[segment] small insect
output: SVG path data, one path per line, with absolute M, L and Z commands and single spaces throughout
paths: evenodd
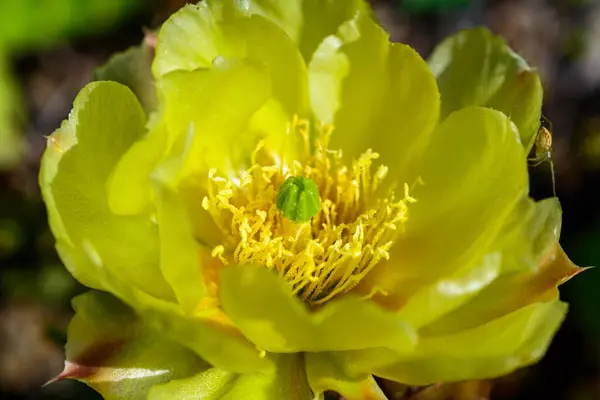
M 535 141 L 535 156 L 529 159 L 530 165 L 534 167 L 538 166 L 547 161 L 549 163 L 551 171 L 553 193 L 556 197 L 555 179 L 554 166 L 552 158 L 552 123 L 546 117 L 542 115 L 543 121 L 548 124 L 548 128 L 542 125 L 541 123 Z

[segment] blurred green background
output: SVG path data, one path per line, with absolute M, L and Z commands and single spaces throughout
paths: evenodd
M 41 387 L 63 368 L 64 331 L 71 316 L 70 298 L 85 289 L 71 278 L 56 256 L 37 184 L 39 160 L 48 136 L 67 115 L 78 90 L 92 79 L 94 71 L 113 53 L 141 43 L 145 30 L 155 28 L 186 2 L 179 0 L 0 0 L 0 399 L 98 399 L 97 395 L 83 384 L 67 381 Z M 544 114 L 553 122 L 556 182 L 564 213 L 562 245 L 573 260 L 580 266 L 600 265 L 600 85 L 600 0 L 371 0 L 377 15 L 394 40 L 410 44 L 425 57 L 441 39 L 457 30 L 474 25 L 485 25 L 501 35 L 539 71 L 545 86 Z M 565 284 L 561 296 L 572 304 L 569 316 L 544 359 L 537 365 L 491 382 L 475 382 L 449 386 L 432 397 L 428 392 L 415 392 L 411 399 L 564 399 L 575 400 L 600 399 L 600 270 L 592 269 Z M 531 169 L 531 194 L 538 199 L 552 195 L 550 169 L 545 165 Z

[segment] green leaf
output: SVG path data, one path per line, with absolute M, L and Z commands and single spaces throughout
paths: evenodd
M 328 302 L 321 310 L 311 311 L 293 294 L 291 288 L 276 274 L 264 267 L 247 265 L 243 266 L 236 265 L 224 268 L 221 274 L 221 303 L 226 313 L 245 335 L 260 348 L 269 351 L 281 353 L 290 353 L 304 351 L 312 352 L 355 349 L 383 346 L 403 350 L 410 349 L 415 343 L 415 336 L 411 328 L 393 314 L 383 310 L 373 303 L 354 296 L 346 296 L 339 300 Z
M 342 366 L 338 364 L 340 360 L 328 353 L 305 353 L 305 358 L 307 374 L 310 385 L 316 395 L 315 400 L 324 400 L 324 392 L 331 390 L 336 392 L 348 400 L 387 400 L 387 398 L 371 375 L 368 374 L 357 377 L 351 377 L 346 374 Z
M 432 71 L 437 78 L 442 97 L 441 118 L 444 119 L 454 111 L 469 106 L 487 106 L 503 112 L 514 122 L 519 131 L 523 147 L 528 152 L 534 143 L 540 123 L 543 89 L 537 73 L 518 55 L 512 51 L 501 37 L 493 35 L 490 31 L 484 28 L 475 28 L 462 31 L 446 39 L 436 47 L 428 61 Z
M 256 400 L 309 400 L 313 399 L 306 377 L 302 355 L 277 355 L 276 360 L 276 369 L 269 373 L 245 374 L 241 375 L 213 368 L 205 371 L 193 377 L 156 386 L 151 390 L 148 400 L 168 400 L 172 399 L 191 400 L 235 400 L 239 399 Z
M 414 350 L 408 354 L 400 354 L 384 349 L 376 349 L 341 353 L 337 354 L 349 374 L 372 373 L 377 376 L 411 385 L 424 385 L 440 382 L 493 378 L 507 374 L 517 369 L 537 362 L 545 353 L 553 337 L 563 320 L 567 310 L 566 304 L 557 300 L 546 303 L 535 303 L 502 317 L 472 329 L 449 335 L 431 336 L 422 336 Z
M 401 182 L 417 178 L 409 168 L 414 160 L 420 157 L 438 121 L 439 107 L 439 95 L 434 78 L 424 60 L 409 46 L 389 42 L 389 36 L 367 13 L 361 12 L 341 26 L 336 35 L 327 37 L 317 49 L 309 65 L 309 77 L 312 107 L 317 119 L 335 125 L 330 147 L 334 149 L 341 148 L 348 160 L 355 158 L 370 148 L 380 154 L 379 162 L 390 167 L 392 180 Z
M 132 47 L 125 51 L 112 56 L 107 63 L 95 71 L 95 81 L 108 80 L 118 82 L 130 88 L 137 97 L 140 103 L 148 115 L 156 109 L 158 102 L 151 69 L 154 54 L 154 50 L 144 43 L 136 47 Z
M 409 205 L 408 218 L 404 233 L 391 250 L 391 262 L 381 264 L 360 284 L 364 287 L 381 289 L 374 299 L 390 308 L 397 309 L 424 287 L 447 277 L 454 279 L 464 276 L 458 290 L 469 292 L 472 284 L 489 282 L 488 274 L 497 274 L 496 260 L 483 258 L 490 254 L 490 247 L 518 202 L 527 194 L 528 189 L 526 157 L 514 126 L 504 114 L 490 109 L 475 107 L 469 107 L 453 113 L 434 132 L 431 143 L 418 169 L 423 184 L 414 187 L 412 194 L 418 201 Z M 420 306 L 426 313 L 428 299 L 415 300 L 413 315 L 418 316 Z
M 73 304 L 76 314 L 68 327 L 67 358 L 64 371 L 55 380 L 71 378 L 85 382 L 99 392 L 106 400 L 117 399 L 146 399 L 147 392 L 153 385 L 187 377 L 207 368 L 207 364 L 191 351 L 163 337 L 143 324 L 132 311 L 109 294 L 98 292 L 89 292 L 74 299 Z
M 117 216 L 110 210 L 107 199 L 106 184 L 113 168 L 124 153 L 144 132 L 145 116 L 134 94 L 123 85 L 112 82 L 94 82 L 85 87 L 76 98 L 69 118 L 48 140 L 48 146 L 43 156 L 40 174 L 40 184 L 48 212 L 51 229 L 57 241 L 63 243 L 63 250 L 74 249 L 78 252 L 93 249 L 92 258 L 96 264 L 100 264 L 139 289 L 163 299 L 173 299 L 172 290 L 162 276 L 158 263 L 159 258 L 158 231 L 148 215 L 129 217 Z M 97 288 L 102 288 L 95 276 L 85 266 L 72 263 L 70 268 L 74 276 L 85 284 Z M 78 259 L 82 255 L 72 255 Z

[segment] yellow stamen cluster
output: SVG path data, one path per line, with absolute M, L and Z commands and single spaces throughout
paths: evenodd
M 213 255 L 225 263 L 263 265 L 278 272 L 289 284 L 296 295 L 311 304 L 321 304 L 351 289 L 382 260 L 389 259 L 389 250 L 407 218 L 408 203 L 416 201 L 408 194 L 408 185 L 404 186 L 404 197 L 397 201 L 392 190 L 380 199 L 380 186 L 387 173 L 387 167 L 381 166 L 372 174 L 372 163 L 379 155 L 369 149 L 348 167 L 343 163 L 341 151 L 330 151 L 327 147 L 332 130 L 331 126 L 320 126 L 311 138 L 310 125 L 305 121 L 295 119 L 287 134 L 299 134 L 304 145 L 303 154 L 289 165 L 269 153 L 260 144 L 253 157 L 253 165 L 234 180 L 219 177 L 214 170 L 209 172 L 208 196 L 203 199 L 202 204 L 225 235 L 227 242 L 213 250 Z M 288 176 L 301 176 L 312 179 L 318 186 L 321 199 L 321 210 L 310 222 L 295 224 L 287 219 L 277 210 L 275 202 L 278 189 Z

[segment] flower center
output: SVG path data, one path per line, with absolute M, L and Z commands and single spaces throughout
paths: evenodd
M 380 165 L 373 174 L 372 165 L 378 154 L 368 150 L 351 163 L 350 168 L 343 163 L 341 151 L 332 151 L 327 148 L 332 129 L 329 125 L 320 126 L 311 134 L 308 121 L 294 119 L 287 134 L 299 134 L 304 145 L 300 160 L 285 165 L 277 155 L 269 154 L 260 143 L 253 155 L 253 165 L 232 180 L 217 176 L 214 170 L 209 171 L 208 194 L 202 201 L 203 208 L 208 211 L 226 238 L 226 242 L 216 247 L 211 253 L 225 264 L 253 264 L 276 270 L 288 283 L 296 295 L 310 304 L 321 304 L 353 288 L 383 259 L 389 259 L 389 251 L 408 216 L 407 204 L 416 201 L 409 194 L 408 185 L 404 184 L 404 197 L 398 201 L 392 188 L 385 196 L 380 195 L 381 183 L 387 174 L 388 168 Z M 321 207 L 314 217 L 303 219 L 289 218 L 277 208 L 278 189 L 291 177 L 301 177 L 316 184 L 321 200 Z

